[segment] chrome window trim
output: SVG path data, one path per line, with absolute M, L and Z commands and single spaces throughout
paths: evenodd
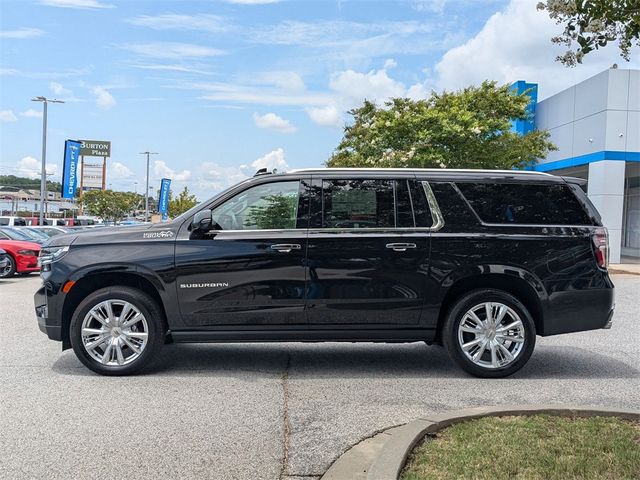
M 436 232 L 440 230 L 445 224 L 444 218 L 439 207 L 437 200 L 430 186 L 428 181 L 421 181 L 423 188 L 425 192 L 431 213 L 433 223 L 431 227 L 429 227 L 429 231 Z
M 280 233 L 288 234 L 304 232 L 313 233 L 335 232 L 354 233 L 413 233 L 437 232 L 444 226 L 445 222 L 442 214 L 432 189 L 427 181 L 421 181 L 431 213 L 433 223 L 431 227 L 381 227 L 349 228 L 325 228 L 321 227 L 302 229 L 269 229 L 247 230 L 219 230 L 218 233 L 231 233 L 236 234 L 249 233 L 253 235 L 263 232 Z

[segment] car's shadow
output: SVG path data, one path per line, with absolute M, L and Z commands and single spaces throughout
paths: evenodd
M 469 376 L 451 362 L 443 347 L 428 347 L 422 343 L 406 344 L 370 344 L 329 343 L 315 344 L 289 343 L 251 343 L 247 344 L 178 344 L 166 345 L 159 360 L 146 374 L 168 376 L 172 375 L 265 376 L 281 376 L 289 364 L 289 374 L 291 378 L 319 378 L 326 377 L 359 378 L 370 377 L 379 379 L 387 377 L 428 378 L 464 378 Z M 538 346 L 527 365 L 520 371 L 512 376 L 508 380 L 541 379 L 637 378 L 640 372 L 622 361 L 578 347 L 562 346 Z M 72 352 L 67 351 L 53 365 L 53 370 L 63 375 L 94 375 L 83 367 Z

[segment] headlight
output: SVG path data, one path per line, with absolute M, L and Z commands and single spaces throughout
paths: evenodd
M 20 250 L 16 253 L 26 256 L 38 256 L 38 253 L 35 251 L 26 249 L 24 250 Z
M 43 248 L 40 252 L 38 262 L 41 267 L 51 264 L 58 261 L 65 256 L 69 249 L 69 246 L 64 246 L 62 247 L 49 247 Z

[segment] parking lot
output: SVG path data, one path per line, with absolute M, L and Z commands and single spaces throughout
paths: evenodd
M 470 406 L 509 404 L 560 403 L 635 408 L 640 404 L 640 334 L 638 312 L 640 301 L 640 276 L 615 275 L 617 308 L 612 329 L 538 339 L 536 350 L 528 365 L 513 377 L 501 380 L 485 380 L 469 377 L 453 365 L 442 348 L 415 344 L 250 344 L 166 345 L 163 362 L 153 371 L 137 377 L 115 378 L 99 377 L 83 367 L 70 350 L 62 353 L 60 345 L 39 332 L 32 310 L 32 295 L 41 280 L 34 275 L 22 278 L 18 277 L 0 282 L 0 424 L 0 478 L 157 478 L 286 479 L 319 477 L 341 453 L 358 441 L 380 430 L 429 413 Z

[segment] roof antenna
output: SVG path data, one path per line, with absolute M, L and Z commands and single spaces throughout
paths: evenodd
M 256 176 L 266 174 L 268 173 L 267 168 L 261 168 L 253 175 Z

